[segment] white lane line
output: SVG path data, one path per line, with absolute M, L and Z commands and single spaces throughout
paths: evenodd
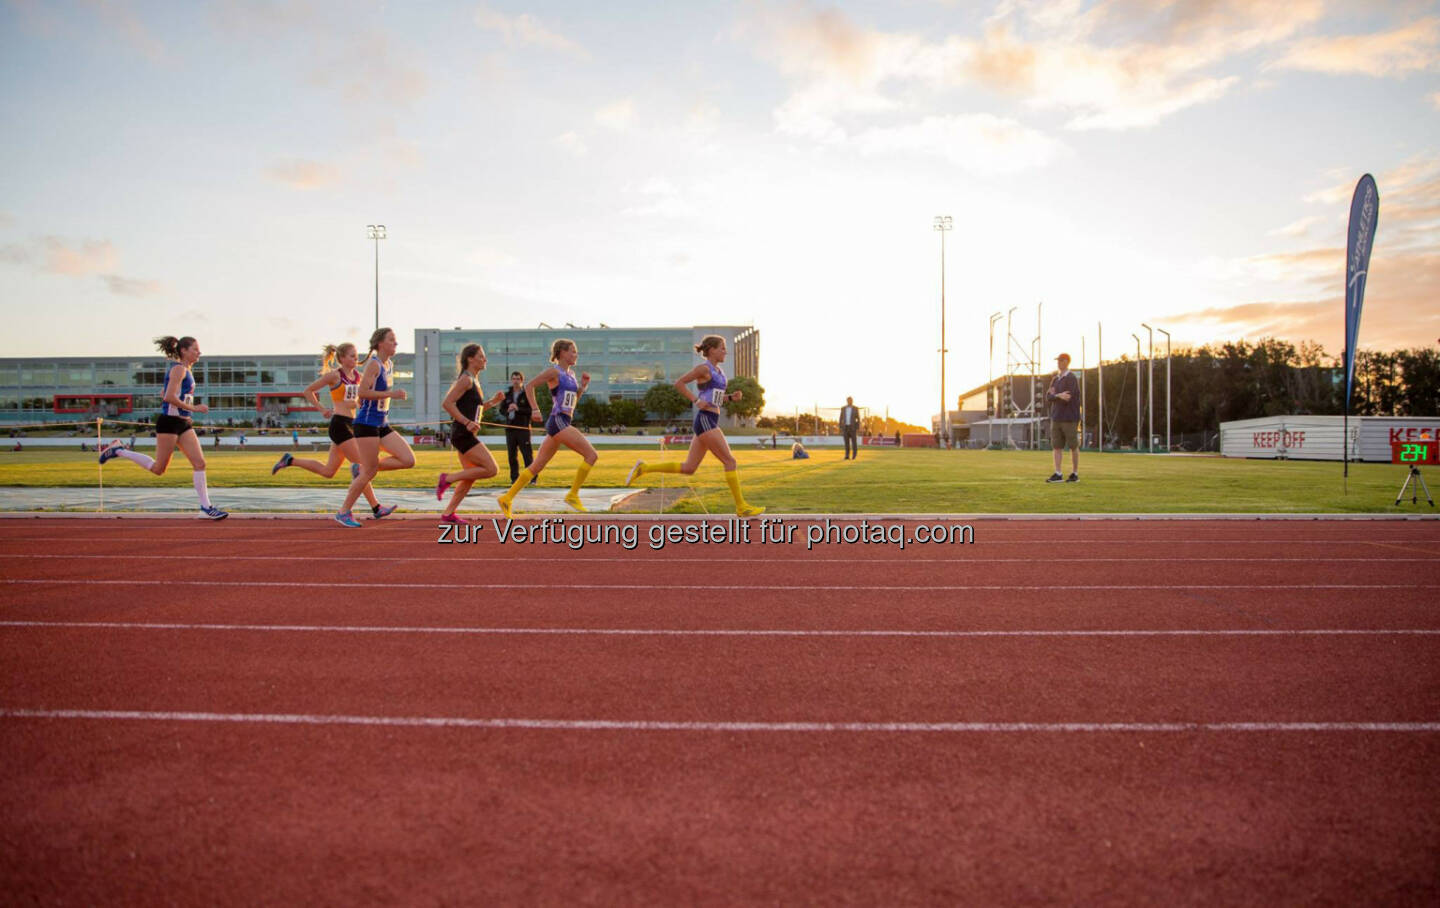
M 958 565 L 1013 563 L 1031 565 L 1038 563 L 1036 558 L 977 558 L 968 556 L 949 558 L 897 557 L 848 558 L 804 557 L 723 557 L 693 558 L 667 555 L 643 562 L 646 567 L 670 563 L 685 564 L 743 563 L 759 566 L 769 563 L 835 563 L 858 564 L 885 563 L 937 563 Z M 1047 558 L 1044 563 L 1156 563 L 1179 564 L 1206 562 L 1235 563 L 1315 563 L 1315 557 L 1215 557 Z M 623 557 L 580 555 L 568 550 L 563 554 L 527 556 L 483 555 L 486 561 L 554 563 L 554 562 L 643 563 L 637 559 L 652 552 L 647 545 L 637 549 L 635 554 Z M 174 554 L 77 553 L 73 554 L 41 553 L 0 553 L 0 558 L 79 560 L 105 559 L 114 560 L 174 560 Z M 203 554 L 205 561 L 297 561 L 315 563 L 314 555 L 245 555 Z M 1325 557 L 1324 563 L 1440 563 L 1440 556 L 1432 557 Z M 422 556 L 406 555 L 395 562 L 455 562 L 458 556 Z M 560 545 L 548 545 L 543 548 L 558 549 Z
M 1283 591 L 1324 590 L 1417 590 L 1416 584 L 1192 584 L 1170 585 L 1091 585 L 1079 584 L 1035 585 L 836 585 L 714 584 L 597 584 L 575 583 L 428 583 L 379 581 L 370 585 L 376 589 L 540 590 L 645 590 L 668 591 L 709 590 L 759 591 L 929 591 L 940 592 L 963 591 L 1115 591 L 1268 590 Z M 337 581 L 238 581 L 226 579 L 201 580 L 168 578 L 135 579 L 51 578 L 0 578 L 0 583 L 15 585 L 174 586 L 203 586 L 207 588 L 312 588 L 335 589 Z
M 1054 732 L 1088 733 L 1191 732 L 1440 732 L 1440 722 L 937 722 L 842 722 L 684 721 L 435 717 L 143 711 L 126 710 L 0 709 L 0 718 L 25 719 L 70 719 L 275 724 L 321 726 L 334 725 L 592 731 L 777 732 L 997 733 Z
M 843 637 L 969 638 L 1214 637 L 1393 636 L 1440 636 L 1440 629 L 1218 629 L 1020 630 L 744 629 L 488 627 L 361 626 L 85 621 L 47 621 L 3 620 L 0 627 L 208 631 L 232 631 L 369 634 L 425 634 L 491 636 L 511 635 L 727 637 Z

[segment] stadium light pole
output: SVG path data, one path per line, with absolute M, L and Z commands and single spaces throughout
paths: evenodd
M 1147 330 L 1149 338 L 1149 356 L 1147 366 L 1147 377 L 1148 385 L 1146 394 L 1148 406 L 1147 450 L 1153 454 L 1154 427 L 1153 398 L 1153 337 L 1154 329 L 1142 322 L 1142 327 Z
M 995 324 L 1004 317 L 1004 313 L 998 312 L 991 315 L 989 321 L 989 361 L 987 375 L 988 380 L 987 393 L 987 398 L 994 402 L 990 406 L 991 411 L 987 420 L 989 429 L 987 443 L 987 449 L 993 446 L 993 421 L 999 411 L 999 397 L 993 385 L 993 341 Z
M 375 330 L 379 329 L 379 293 L 378 270 L 378 242 L 387 238 L 386 226 L 382 224 L 367 225 L 367 236 L 374 241 L 375 249 Z
M 941 266 L 940 277 L 940 307 L 941 311 L 940 340 L 940 400 L 941 404 L 939 420 L 940 433 L 948 446 L 949 432 L 947 421 L 948 411 L 945 387 L 946 334 L 945 329 L 945 234 L 953 228 L 953 220 L 951 216 L 935 216 L 932 228 L 940 234 L 940 262 Z
M 1098 385 L 1097 396 L 1098 407 L 1097 432 L 1098 450 L 1104 452 L 1104 424 L 1103 420 L 1104 406 L 1103 383 L 1103 325 L 1097 321 L 1097 381 Z
M 1137 346 L 1136 369 L 1136 415 L 1137 421 L 1135 442 L 1137 453 L 1140 448 L 1140 434 L 1143 429 L 1143 422 L 1141 414 L 1141 382 L 1142 376 L 1140 364 L 1142 355 L 1141 346 L 1141 341 L 1137 334 L 1132 332 L 1132 336 L 1135 340 Z
M 1163 329 L 1155 329 L 1165 336 L 1166 346 L 1166 393 L 1167 397 L 1166 408 L 1166 450 L 1167 454 L 1171 452 L 1171 372 L 1170 365 L 1171 343 L 1171 334 Z

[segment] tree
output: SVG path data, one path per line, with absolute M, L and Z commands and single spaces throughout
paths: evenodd
M 599 428 L 610 421 L 609 405 L 592 396 L 586 395 L 580 400 L 575 409 L 575 423 L 588 428 Z
M 613 421 L 623 426 L 638 426 L 644 423 L 646 414 L 644 406 L 637 401 L 621 398 L 610 401 L 610 414 Z
M 742 398 L 738 401 L 729 401 L 724 405 L 727 413 L 737 419 L 744 420 L 757 416 L 764 408 L 764 389 L 755 378 L 745 376 L 738 376 L 728 379 L 727 392 L 742 391 Z
M 543 419 L 548 418 L 549 413 L 553 406 L 553 399 L 549 387 L 545 384 L 540 384 L 534 389 L 535 393 L 536 403 Z
M 688 399 L 677 390 L 673 384 L 661 382 L 654 385 L 646 392 L 642 402 L 647 411 L 654 414 L 663 421 L 670 421 L 687 411 L 691 405 Z

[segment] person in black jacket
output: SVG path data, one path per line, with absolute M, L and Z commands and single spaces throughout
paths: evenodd
M 524 375 L 518 370 L 510 374 L 510 387 L 504 394 L 498 408 L 501 419 L 509 426 L 505 430 L 507 454 L 512 484 L 518 479 L 520 468 L 518 455 L 523 455 L 524 465 L 529 468 L 533 460 L 530 428 L 532 409 L 524 389 Z
M 1080 392 L 1078 380 L 1069 370 L 1070 356 L 1065 352 L 1056 357 L 1058 369 L 1046 393 L 1046 399 L 1049 403 L 1051 423 L 1050 430 L 1054 460 L 1054 472 L 1046 482 L 1078 482 L 1078 472 L 1080 403 Z M 1072 471 L 1067 479 L 1061 474 L 1063 450 L 1066 446 L 1070 448 L 1072 457 Z

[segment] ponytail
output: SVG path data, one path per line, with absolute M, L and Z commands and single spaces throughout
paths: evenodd
M 387 327 L 382 327 L 375 330 L 370 337 L 368 354 L 374 354 L 380 344 L 388 334 L 392 333 L 392 329 Z
M 469 343 L 459 353 L 457 357 L 457 377 L 468 372 L 467 366 L 470 359 L 482 350 L 481 345 L 477 343 Z
M 168 358 L 178 360 L 182 352 L 195 344 L 195 338 L 188 336 L 177 338 L 173 336 L 163 336 L 154 340 L 158 349 Z
M 322 375 L 338 367 L 338 361 L 339 357 L 355 351 L 354 344 L 347 342 L 339 345 L 327 344 L 322 349 L 322 364 L 321 371 Z

